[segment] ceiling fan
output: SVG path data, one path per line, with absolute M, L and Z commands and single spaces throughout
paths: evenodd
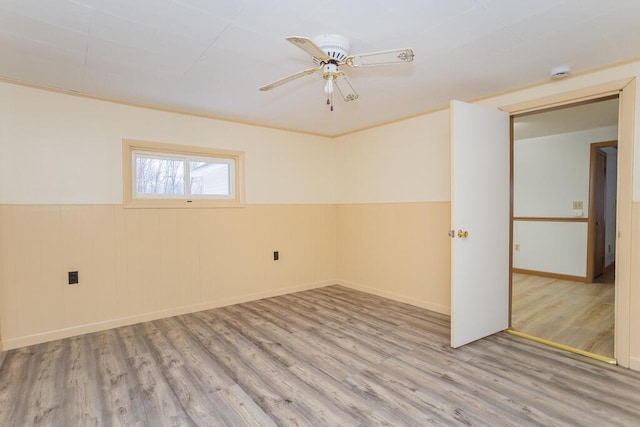
M 324 90 L 327 96 L 327 104 L 333 112 L 333 92 L 335 87 L 346 102 L 357 100 L 358 96 L 345 73 L 339 70 L 339 66 L 345 65 L 352 68 L 369 66 L 408 63 L 413 61 L 415 55 L 411 48 L 404 48 L 353 55 L 349 55 L 350 43 L 346 37 L 335 34 L 325 34 L 312 40 L 306 37 L 292 36 L 285 39 L 312 56 L 313 61 L 317 67 L 307 69 L 285 77 L 260 87 L 259 91 L 267 91 L 307 75 L 322 71 L 322 77 L 326 82 Z

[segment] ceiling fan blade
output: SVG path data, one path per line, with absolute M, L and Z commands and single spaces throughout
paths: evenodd
M 348 56 L 345 62 L 348 66 L 353 67 L 370 66 L 403 63 L 408 63 L 413 61 L 415 55 L 411 47 L 391 50 L 368 53 Z
M 350 81 L 345 74 L 341 72 L 335 77 L 334 84 L 340 94 L 343 98 L 345 102 L 353 101 L 358 99 L 358 95 L 353 88 Z
M 304 76 L 312 74 L 323 69 L 323 66 L 319 66 L 321 67 L 307 69 L 285 77 L 265 85 L 259 88 L 260 91 L 267 91 Z
M 311 40 L 309 38 L 296 36 L 286 37 L 286 40 L 303 50 L 309 54 L 313 57 L 320 61 L 325 61 L 329 59 L 326 53 Z

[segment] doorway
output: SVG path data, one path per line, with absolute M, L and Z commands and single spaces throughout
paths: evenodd
M 618 96 L 513 117 L 512 166 L 512 246 L 511 329 L 559 347 L 611 361 L 614 357 L 615 315 L 615 228 L 617 169 L 618 100 Z
M 632 355 L 631 351 L 637 340 L 628 332 L 633 331 L 637 315 L 631 302 L 637 272 L 632 260 L 635 253 L 632 244 L 634 205 L 632 201 L 633 187 L 633 159 L 634 125 L 636 113 L 636 79 L 632 77 L 598 84 L 531 100 L 509 104 L 503 103 L 499 108 L 511 117 L 522 116 L 527 113 L 615 96 L 619 96 L 618 171 L 618 196 L 616 214 L 617 221 L 615 295 L 615 358 L 612 362 L 624 367 L 640 368 L 640 359 Z M 457 221 L 459 206 L 456 202 L 456 190 L 455 183 L 475 180 L 477 175 L 457 166 L 457 126 L 463 127 L 468 118 L 460 118 L 453 107 L 451 113 L 451 141 L 452 145 L 451 166 L 452 194 L 451 207 L 451 228 L 448 233 L 452 237 L 451 254 L 451 333 L 455 331 L 454 325 L 458 319 L 464 319 L 467 324 L 496 318 L 503 315 L 507 317 L 507 326 L 502 327 L 502 318 L 495 322 L 494 327 L 474 334 L 470 341 L 478 340 L 509 327 L 512 323 L 510 305 L 512 294 L 510 274 L 513 258 L 512 231 L 507 231 L 509 237 L 504 245 L 485 247 L 466 245 L 465 237 L 475 236 L 475 229 L 463 234 L 462 239 L 456 239 L 455 229 L 466 232 L 465 225 Z M 505 247 L 509 265 L 504 269 L 506 278 L 494 287 L 494 281 L 478 280 L 479 275 L 467 274 L 469 267 L 459 261 L 456 250 L 459 243 L 468 246 L 469 252 L 481 254 Z M 502 219 L 503 209 L 507 211 L 507 218 L 513 217 L 510 188 L 507 184 L 507 190 L 500 192 L 500 201 L 506 201 L 506 207 L 498 206 L 493 210 L 501 214 L 483 218 L 493 227 L 509 229 L 512 221 Z M 469 300 L 468 295 L 484 295 L 493 292 L 498 299 L 508 298 L 506 306 L 492 304 L 482 305 L 474 304 L 471 310 L 458 310 L 459 304 Z M 509 133 L 511 128 L 507 119 L 498 140 L 503 153 L 511 153 Z M 492 169 L 505 169 L 509 183 L 510 162 L 508 158 L 504 165 Z M 459 332 L 468 333 L 471 329 L 463 326 Z M 485 106 L 486 110 L 499 111 L 496 107 Z M 492 136 L 478 130 L 478 134 L 484 137 Z M 468 208 L 474 209 L 476 205 L 471 204 Z M 477 114 L 483 122 L 482 114 Z

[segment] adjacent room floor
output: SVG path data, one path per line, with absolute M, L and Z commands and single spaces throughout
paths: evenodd
M 374 425 L 411 426 L 440 425 L 492 426 L 507 425 L 636 425 L 640 417 L 640 373 L 588 359 L 502 333 L 454 350 L 449 345 L 449 317 L 397 302 L 337 286 L 318 289 L 99 332 L 4 352 L 0 357 L 0 426 L 51 425 L 59 426 L 100 425 L 198 425 L 202 426 L 303 425 L 335 426 Z
M 614 319 L 615 291 L 613 274 L 600 277 L 597 283 L 589 284 L 514 273 L 512 288 L 512 329 L 592 353 L 614 358 Z

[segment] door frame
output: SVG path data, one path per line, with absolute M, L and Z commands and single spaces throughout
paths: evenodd
M 631 344 L 632 314 L 630 305 L 632 277 L 637 270 L 632 270 L 632 232 L 633 196 L 632 192 L 634 128 L 636 95 L 636 77 L 623 79 L 519 103 L 500 107 L 512 116 L 530 112 L 539 111 L 619 95 L 618 142 L 618 180 L 617 187 L 618 201 L 616 209 L 617 225 L 616 254 L 615 330 L 614 355 L 619 365 L 640 370 L 640 360 L 631 361 L 630 352 Z M 512 254 L 509 261 L 512 269 Z
M 610 141 L 596 143 L 592 143 L 590 146 L 590 160 L 589 183 L 589 198 L 588 221 L 587 248 L 587 260 L 586 283 L 593 283 L 594 277 L 595 264 L 594 257 L 596 248 L 595 235 L 595 206 L 596 172 L 596 161 L 599 149 L 605 147 L 618 147 L 618 140 Z M 616 225 L 616 232 L 617 230 L 617 223 Z

